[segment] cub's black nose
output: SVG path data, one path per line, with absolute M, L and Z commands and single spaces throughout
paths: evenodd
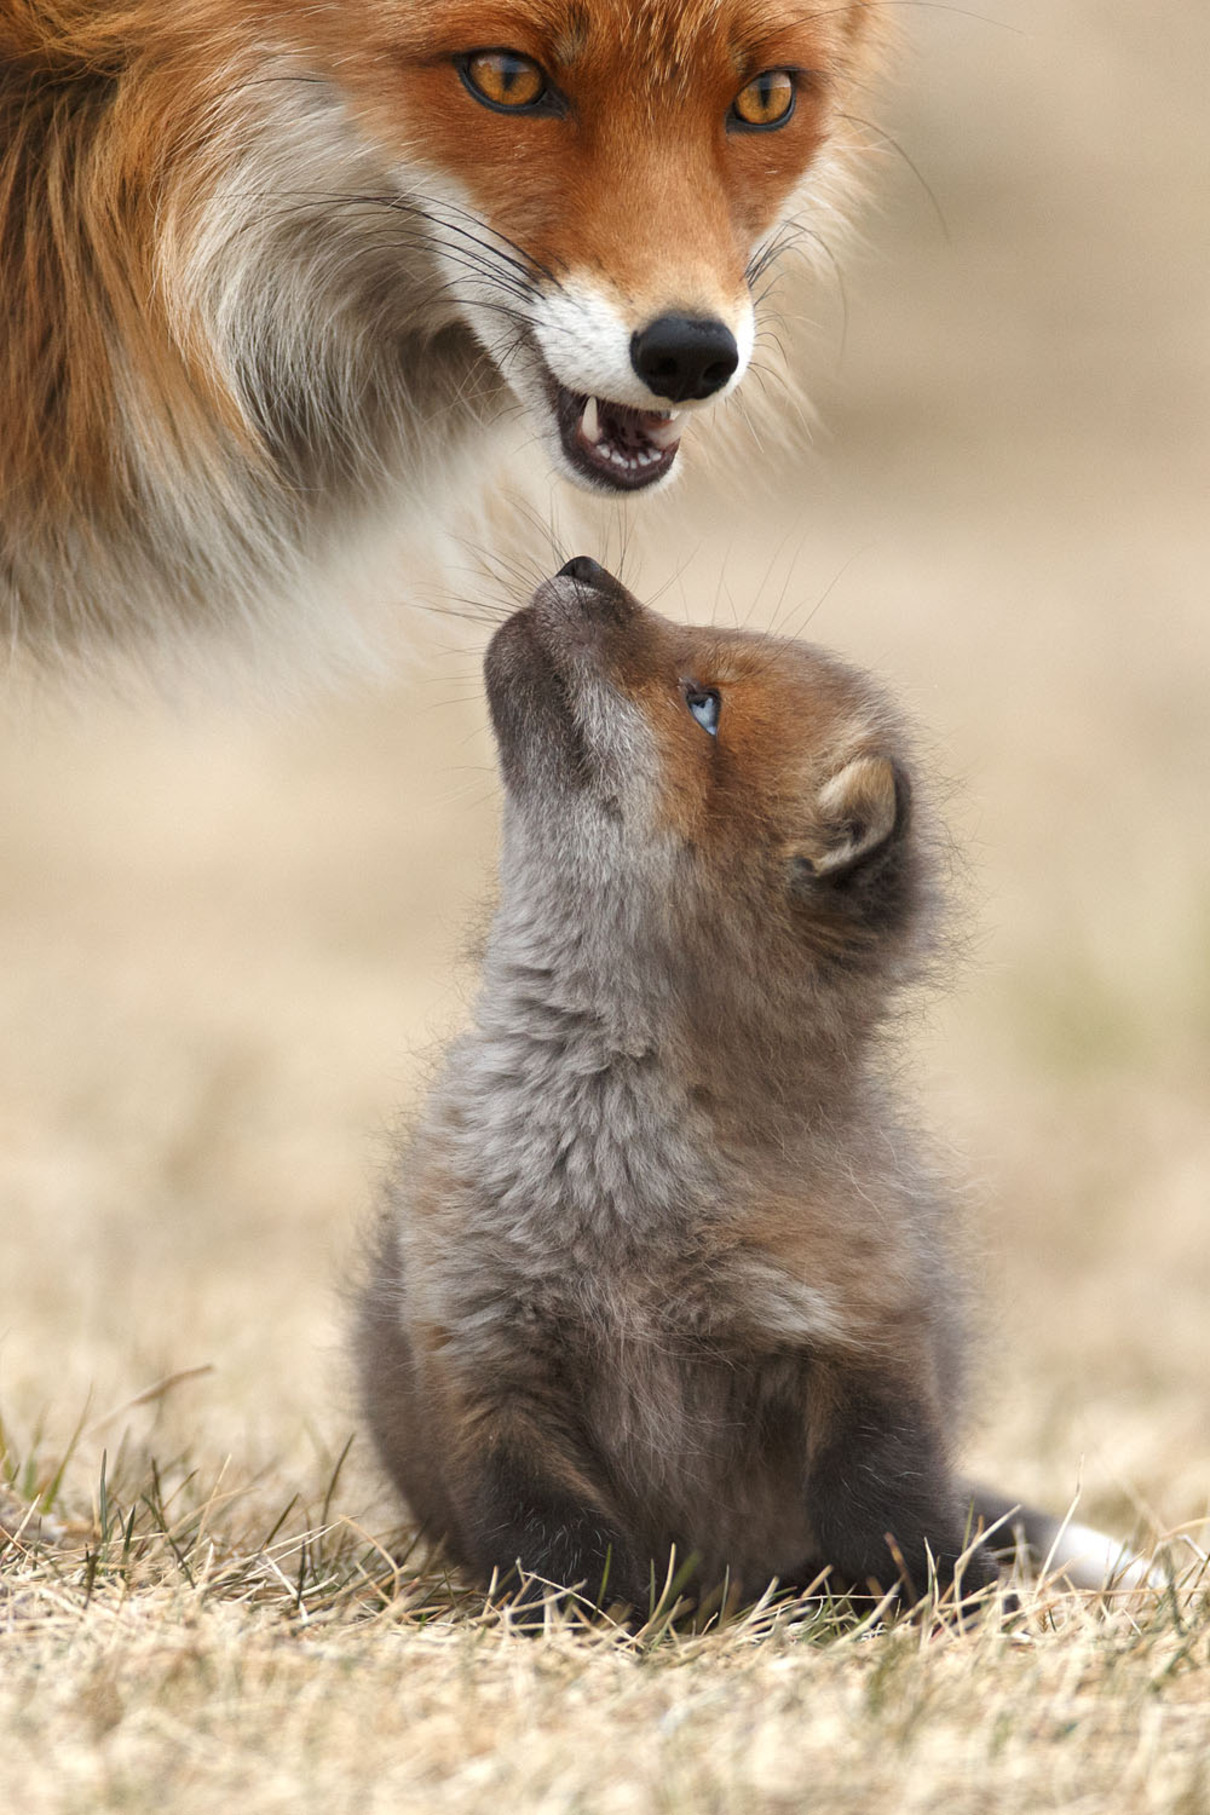
M 567 577 L 583 585 L 599 588 L 616 584 L 611 575 L 598 563 L 590 557 L 578 556 L 567 562 L 559 571 L 558 577 Z
M 716 319 L 666 314 L 632 336 L 630 352 L 633 369 L 654 394 L 675 403 L 707 398 L 725 386 L 738 367 L 739 353 L 735 338 L 723 322 Z
M 638 611 L 637 603 L 621 582 L 608 570 L 590 557 L 580 556 L 568 561 L 555 577 L 572 580 L 575 589 L 570 599 L 565 592 L 559 595 L 561 611 L 565 613 L 570 605 L 573 614 L 597 622 L 622 623 Z M 543 591 L 540 587 L 535 599 L 540 599 Z

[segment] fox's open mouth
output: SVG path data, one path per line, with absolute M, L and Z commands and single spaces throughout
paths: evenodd
M 570 391 L 551 376 L 549 383 L 564 452 L 575 470 L 595 485 L 620 490 L 638 490 L 667 475 L 676 459 L 684 421 L 676 412 L 643 410 Z

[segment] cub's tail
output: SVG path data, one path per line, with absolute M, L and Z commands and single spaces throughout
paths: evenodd
M 992 1551 L 1004 1562 L 1024 1561 L 1032 1574 L 1061 1579 L 1073 1588 L 1100 1591 L 1116 1589 L 1164 1589 L 1170 1578 L 1158 1565 L 1143 1558 L 1126 1543 L 1067 1517 L 1060 1519 L 1016 1500 L 998 1490 L 968 1483 L 964 1491 L 969 1497 L 972 1536 L 982 1530 Z

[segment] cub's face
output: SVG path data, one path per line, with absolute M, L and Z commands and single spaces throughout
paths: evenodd
M 655 486 L 672 473 L 686 417 L 739 385 L 752 358 L 763 269 L 782 225 L 812 208 L 810 184 L 837 163 L 846 97 L 870 58 L 878 0 L 805 8 L 791 0 L 473 0 L 347 0 L 342 6 L 300 9 L 300 25 L 394 175 L 411 230 L 426 235 L 437 254 L 449 310 L 464 319 L 531 413 L 556 467 L 589 489 L 626 492 Z
M 515 826 L 531 876 L 542 866 L 580 879 L 585 914 L 613 878 L 631 903 L 676 926 L 760 927 L 840 951 L 905 926 L 918 897 L 919 867 L 903 733 L 895 713 L 868 680 L 809 645 L 750 633 L 678 626 L 645 609 L 607 572 L 582 557 L 538 589 L 531 604 L 500 627 L 486 655 L 488 695 Z

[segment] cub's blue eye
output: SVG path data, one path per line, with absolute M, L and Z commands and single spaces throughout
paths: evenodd
M 685 700 L 690 712 L 700 726 L 713 737 L 717 735 L 721 706 L 720 694 L 715 690 L 690 687 L 685 689 Z

